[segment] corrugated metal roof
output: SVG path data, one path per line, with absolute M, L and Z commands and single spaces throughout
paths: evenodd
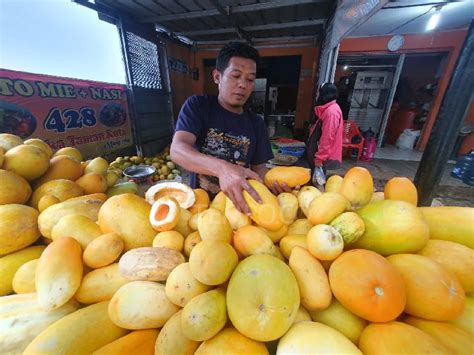
M 197 44 L 225 42 L 232 40 L 247 40 L 253 43 L 267 39 L 271 41 L 283 37 L 286 41 L 297 40 L 312 41 L 316 37 L 322 35 L 325 24 L 335 4 L 335 0 L 188 0 L 95 0 L 95 4 L 107 7 L 126 15 L 139 23 L 153 23 L 162 31 L 174 36 L 183 36 Z M 75 1 L 84 4 L 85 0 L 79 1 Z

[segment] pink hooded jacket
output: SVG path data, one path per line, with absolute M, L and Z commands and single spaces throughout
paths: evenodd
M 319 147 L 314 157 L 314 161 L 315 165 L 320 165 L 327 160 L 336 160 L 342 163 L 342 152 L 343 130 L 343 119 L 341 110 L 338 104 L 333 100 L 323 105 L 315 107 L 314 112 L 322 123 L 322 132 L 319 143 Z M 317 126 L 314 123 L 312 130 Z

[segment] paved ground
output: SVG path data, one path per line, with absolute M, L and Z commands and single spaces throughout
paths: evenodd
M 415 161 L 375 159 L 371 162 L 365 162 L 352 160 L 345 158 L 341 169 L 333 172 L 342 176 L 353 166 L 362 166 L 368 169 L 371 173 L 374 179 L 374 183 L 375 187 L 378 191 L 382 191 L 385 184 L 390 178 L 397 176 L 404 176 L 413 180 L 417 170 L 419 162 Z M 438 190 L 437 197 L 433 204 L 438 204 L 464 206 L 474 207 L 474 187 L 464 184 L 461 180 L 451 177 L 450 173 L 455 164 L 447 164 Z

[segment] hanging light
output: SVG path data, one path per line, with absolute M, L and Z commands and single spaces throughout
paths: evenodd
M 429 20 L 426 27 L 426 31 L 430 31 L 434 30 L 437 26 L 440 20 L 441 16 L 441 11 L 440 13 L 441 7 L 442 6 L 436 6 L 435 8 L 436 10 L 435 11 Z
M 346 70 L 344 71 L 348 70 L 348 65 L 344 65 L 343 68 L 343 70 Z

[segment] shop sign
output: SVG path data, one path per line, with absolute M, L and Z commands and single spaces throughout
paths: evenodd
M 189 68 L 187 64 L 185 62 L 175 58 L 171 57 L 168 60 L 170 70 L 178 72 L 185 74 L 188 74 L 189 72 Z
M 126 86 L 122 85 L 72 79 L 0 69 L 0 133 L 13 133 L 24 139 L 33 138 L 39 138 L 45 141 L 55 150 L 68 146 L 79 148 L 84 157 L 99 156 L 132 145 L 133 141 L 126 91 Z

